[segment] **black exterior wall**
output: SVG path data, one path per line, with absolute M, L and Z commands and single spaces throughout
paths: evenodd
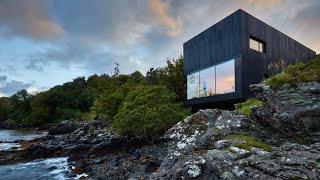
M 260 82 L 264 77 L 264 75 L 270 76 L 268 69 L 268 64 L 273 63 L 276 61 L 283 60 L 287 64 L 291 64 L 298 60 L 303 61 L 314 58 L 316 55 L 316 53 L 288 36 L 263 22 L 253 16 L 242 10 L 238 10 L 237 12 L 240 12 L 241 19 L 240 28 L 241 46 L 241 53 L 244 60 L 242 66 L 242 94 L 244 98 L 252 96 L 252 93 L 249 89 L 249 85 L 251 84 Z M 250 36 L 260 39 L 266 43 L 266 53 L 261 53 L 249 48 L 249 42 Z
M 252 95 L 248 85 L 255 83 L 259 83 L 263 78 L 269 74 L 268 69 L 268 64 L 272 63 L 281 59 L 290 64 L 298 60 L 305 61 L 316 56 L 316 53 L 303 45 L 244 11 L 240 9 L 196 36 L 183 44 L 184 58 L 184 75 L 186 79 L 187 75 L 205 68 L 222 63 L 231 59 L 235 59 L 235 92 L 224 94 L 187 100 L 185 100 L 185 105 L 214 104 L 219 104 L 229 102 L 234 102 L 245 99 Z M 265 42 L 266 46 L 266 52 L 262 53 L 249 48 L 249 42 L 250 36 Z M 186 81 L 185 82 L 185 95 L 187 92 Z

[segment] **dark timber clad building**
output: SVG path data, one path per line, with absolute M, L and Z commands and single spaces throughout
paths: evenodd
M 206 30 L 202 32 L 183 44 L 184 55 L 185 99 L 185 105 L 201 105 L 225 102 L 233 102 L 245 99 L 253 95 L 248 86 L 254 83 L 259 83 L 263 78 L 271 75 L 270 68 L 272 64 L 277 64 L 282 63 L 289 64 L 293 63 L 297 60 L 305 61 L 316 56 L 315 52 L 251 15 L 240 9 Z

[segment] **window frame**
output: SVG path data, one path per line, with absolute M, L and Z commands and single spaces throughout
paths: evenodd
M 188 74 L 186 77 L 186 96 L 187 100 L 197 99 L 202 98 L 209 97 L 213 97 L 218 95 L 222 95 L 231 93 L 235 93 L 237 92 L 236 81 L 236 60 L 237 59 L 233 58 L 232 59 L 204 68 L 201 69 Z M 232 65 L 233 77 L 233 86 L 231 86 L 232 88 L 228 92 L 218 93 L 217 92 L 217 67 L 218 67 L 226 63 L 230 62 L 233 61 Z M 203 72 L 210 69 L 213 70 L 214 70 L 214 92 L 210 95 L 201 96 L 201 72 Z M 192 77 L 193 75 L 194 77 L 195 82 L 190 84 L 189 83 Z M 194 93 L 198 95 L 195 97 L 190 93 L 194 92 L 196 92 Z
M 263 41 L 255 37 L 250 35 L 249 40 L 249 48 L 253 50 L 257 51 L 261 53 L 265 53 L 266 55 L 266 42 Z M 251 41 L 253 41 L 257 43 L 258 43 L 258 49 L 252 48 L 251 43 Z

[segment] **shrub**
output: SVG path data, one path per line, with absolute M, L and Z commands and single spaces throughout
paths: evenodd
M 241 134 L 237 134 L 235 135 L 231 135 L 224 138 L 224 139 L 229 140 L 235 140 L 237 139 L 245 141 L 245 143 L 236 143 L 232 145 L 234 146 L 243 149 L 248 150 L 252 147 L 260 148 L 266 151 L 271 151 L 271 149 L 268 144 L 264 143 L 258 139 L 254 137 L 248 136 Z
M 176 96 L 174 93 L 161 86 L 139 86 L 134 90 L 128 93 L 128 94 L 124 101 L 121 105 L 119 110 L 112 123 L 112 127 L 119 133 L 123 135 L 127 135 L 132 136 L 139 138 L 143 138 L 152 139 L 158 137 L 164 133 L 164 132 L 190 113 L 187 110 L 183 108 L 181 103 L 174 103 Z
M 111 119 L 117 114 L 120 106 L 125 99 L 128 93 L 129 92 L 133 90 L 137 85 L 135 83 L 131 82 L 127 82 L 120 87 L 113 93 L 109 94 L 110 93 L 105 93 L 100 96 L 100 97 L 96 99 L 93 105 L 92 109 L 95 114 L 99 116 L 106 116 Z
M 299 61 L 286 67 L 283 73 L 274 76 L 264 81 L 264 83 L 271 86 L 274 90 L 278 90 L 282 85 L 287 83 L 292 84 L 294 84 L 300 82 L 315 81 L 319 81 L 320 79 L 320 56 L 317 56 L 316 58 L 305 63 Z
M 254 105 L 259 105 L 263 104 L 263 102 L 259 100 L 255 99 L 249 99 L 245 101 L 246 102 L 236 104 L 235 107 L 237 111 L 248 116 L 251 112 L 251 107 L 256 106 Z

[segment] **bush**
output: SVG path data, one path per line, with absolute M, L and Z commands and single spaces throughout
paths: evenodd
M 229 140 L 235 140 L 237 139 L 245 141 L 245 143 L 236 143 L 232 145 L 234 146 L 243 149 L 248 150 L 252 147 L 260 148 L 266 151 L 271 151 L 271 149 L 268 144 L 264 143 L 258 139 L 254 137 L 248 136 L 241 134 L 237 134 L 235 135 L 231 135 L 224 138 L 224 139 Z
M 256 106 L 254 105 L 259 105 L 263 104 L 263 102 L 259 100 L 255 99 L 249 99 L 245 101 L 246 102 L 236 104 L 235 107 L 237 111 L 248 116 L 251 112 L 251 107 Z
M 283 73 L 279 74 L 268 79 L 264 81 L 264 83 L 271 86 L 274 90 L 278 90 L 282 85 L 287 83 L 292 84 L 298 83 L 300 82 L 315 81 L 319 81 L 320 79 L 320 56 L 317 56 L 316 58 L 305 63 L 301 62 L 300 61 L 294 64 L 290 65 L 285 68 Z
M 112 126 L 117 132 L 123 135 L 127 135 L 132 136 L 139 138 L 143 138 L 152 139 L 158 137 L 164 133 L 164 132 L 190 113 L 187 110 L 183 108 L 182 104 L 178 103 L 174 103 L 176 96 L 173 92 L 171 92 L 164 87 L 160 86 L 139 86 L 134 90 L 128 93 L 127 97 L 126 97 L 113 121 Z
M 98 116 L 106 116 L 111 119 L 117 114 L 120 106 L 125 99 L 128 93 L 129 92 L 133 90 L 137 85 L 135 83 L 129 82 L 127 82 L 121 86 L 113 93 L 106 93 L 102 94 L 99 98 L 98 97 L 95 101 L 92 108 L 93 112 Z

